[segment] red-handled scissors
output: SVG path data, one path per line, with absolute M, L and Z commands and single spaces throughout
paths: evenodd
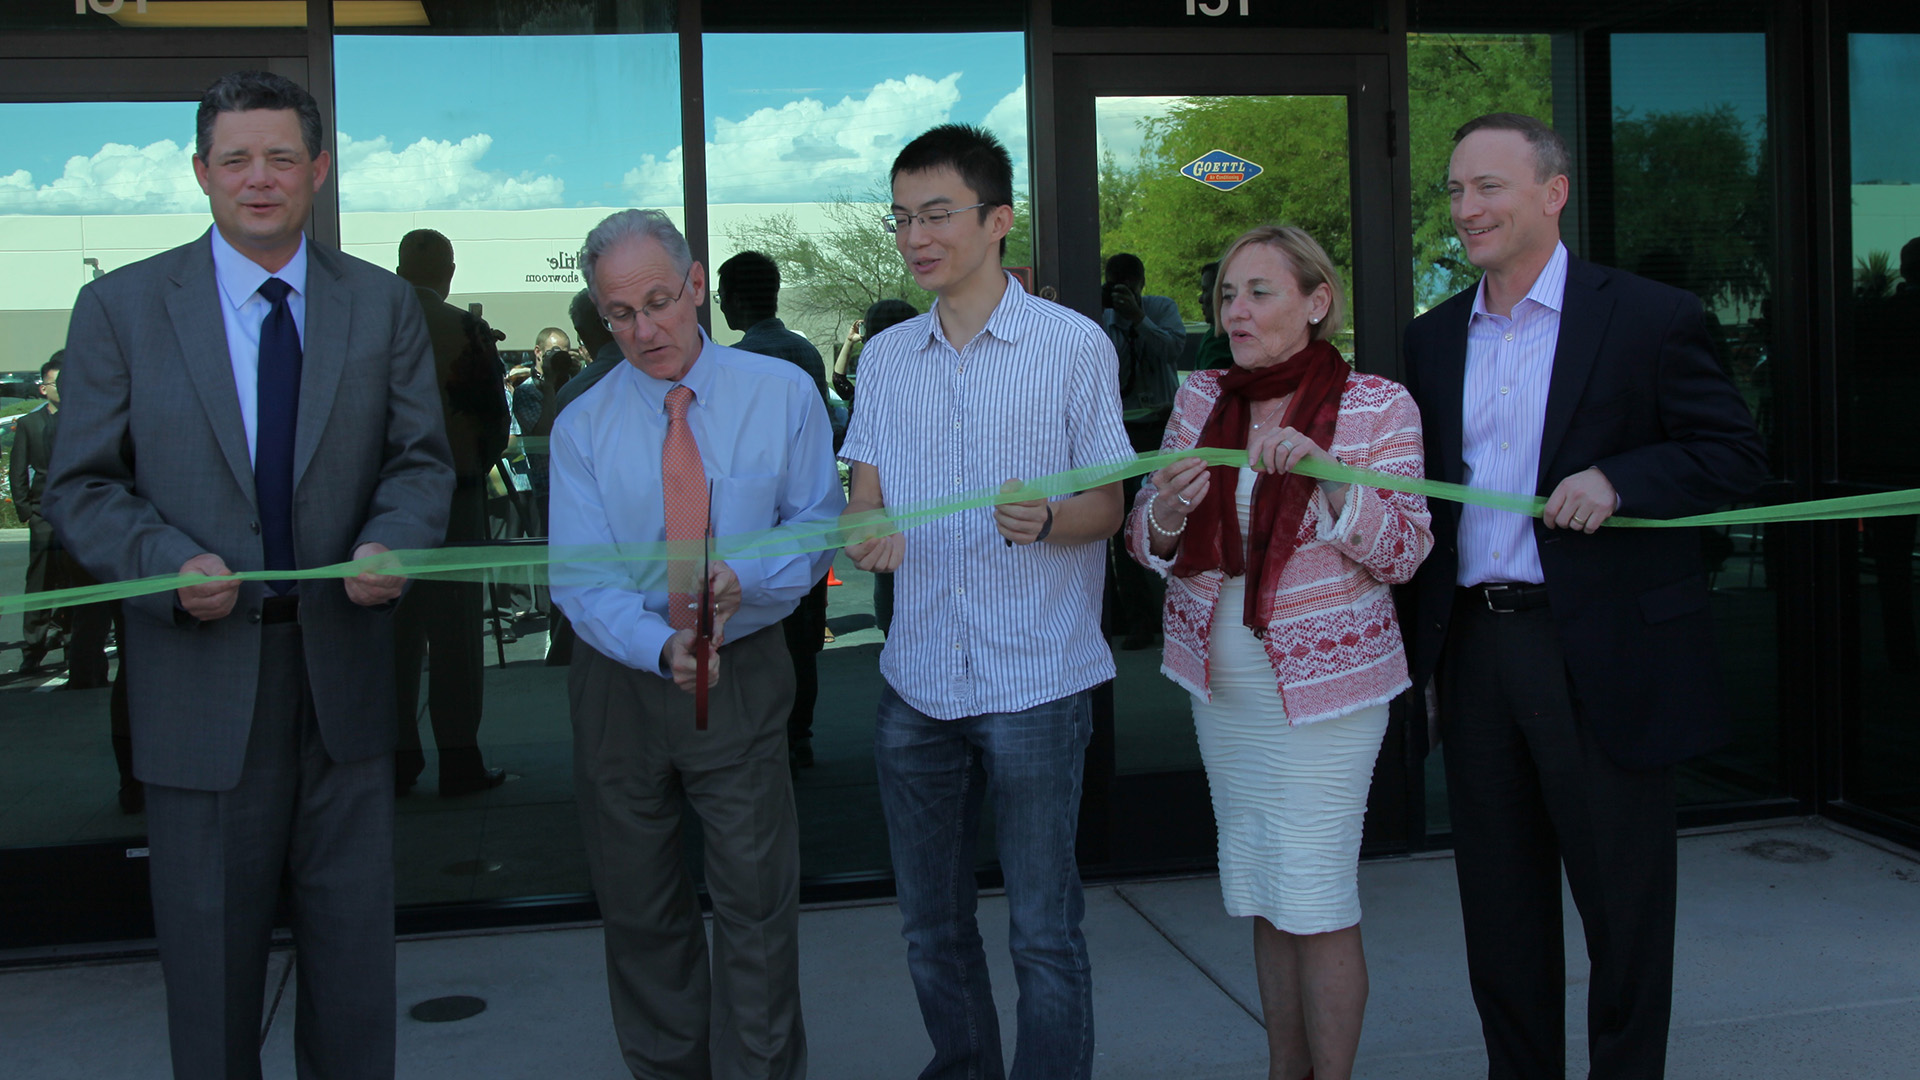
M 714 607 L 710 571 L 714 534 L 712 518 L 712 484 L 710 480 L 709 487 L 709 511 L 704 538 L 698 613 L 694 647 L 696 659 L 695 717 L 697 730 L 704 731 L 708 728 L 709 674 L 709 653 L 714 634 Z

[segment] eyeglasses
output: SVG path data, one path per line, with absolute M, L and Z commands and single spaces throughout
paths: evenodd
M 885 231 L 890 234 L 895 234 L 903 227 L 910 226 L 916 219 L 925 227 L 939 229 L 946 225 L 954 214 L 987 206 L 986 201 L 969 206 L 951 209 L 932 209 L 916 214 L 892 214 L 882 215 L 879 219 Z
M 601 321 L 608 330 L 623 332 L 633 327 L 641 315 L 657 325 L 667 312 L 672 307 L 686 294 L 692 268 L 691 263 L 682 278 L 680 291 L 672 296 L 656 295 L 648 299 L 639 310 L 627 308 L 602 317 Z

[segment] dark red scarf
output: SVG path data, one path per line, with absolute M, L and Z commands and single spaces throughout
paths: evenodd
M 1243 545 L 1236 506 L 1237 468 L 1213 465 L 1207 495 L 1191 513 L 1171 573 L 1187 578 L 1218 568 L 1230 576 L 1248 575 L 1244 622 L 1262 637 L 1271 621 L 1279 574 L 1296 549 L 1298 532 L 1316 481 L 1297 473 L 1273 475 L 1262 472 L 1255 483 L 1250 514 L 1250 542 Z M 1332 443 L 1341 397 L 1350 369 L 1338 351 L 1326 341 L 1315 341 L 1280 364 L 1249 370 L 1235 365 L 1220 378 L 1221 394 L 1201 431 L 1197 446 L 1239 449 L 1248 445 L 1253 402 L 1293 395 L 1281 420 L 1324 448 Z

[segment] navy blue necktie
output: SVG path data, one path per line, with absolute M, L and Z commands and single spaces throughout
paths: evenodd
M 292 287 L 278 278 L 269 278 L 257 291 L 272 305 L 261 327 L 258 360 L 254 471 L 266 570 L 290 570 L 296 568 L 292 522 L 294 446 L 303 352 L 298 331 L 287 299 Z M 282 581 L 268 583 L 273 594 L 285 594 L 294 583 Z

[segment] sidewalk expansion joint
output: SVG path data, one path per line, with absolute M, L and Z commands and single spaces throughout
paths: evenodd
M 1116 885 L 1112 887 L 1115 894 L 1189 963 L 1205 977 L 1230 1001 L 1240 1008 L 1258 1025 L 1264 1030 L 1265 1026 L 1264 1018 L 1239 1000 L 1211 968 L 1186 948 L 1130 897 L 1123 886 Z

